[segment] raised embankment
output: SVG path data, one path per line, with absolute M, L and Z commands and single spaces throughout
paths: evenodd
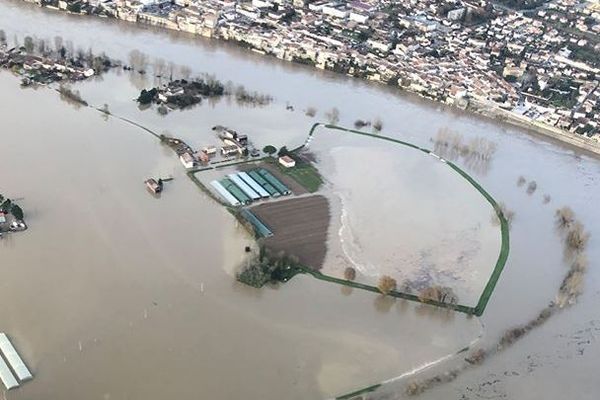
M 501 242 L 500 251 L 493 271 L 475 307 L 438 301 L 433 299 L 422 298 L 414 294 L 393 290 L 387 295 L 454 310 L 472 315 L 481 316 L 486 307 L 508 258 L 509 252 L 509 234 L 508 223 L 501 208 L 492 196 L 474 179 L 467 173 L 455 164 L 450 161 L 444 159 L 428 149 L 420 147 L 411 143 L 389 137 L 350 129 L 334 125 L 314 123 L 304 144 L 294 149 L 293 152 L 302 150 L 321 126 L 329 129 L 391 142 L 423 152 L 436 158 L 451 168 L 473 186 L 486 200 L 492 207 L 500 222 L 501 236 Z M 326 275 L 307 267 L 299 267 L 303 272 L 309 274 L 318 279 L 329 282 L 365 290 L 377 293 L 381 293 L 377 287 Z

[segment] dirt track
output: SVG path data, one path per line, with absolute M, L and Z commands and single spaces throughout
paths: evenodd
M 251 208 L 252 212 L 272 230 L 274 236 L 265 239 L 265 246 L 275 252 L 283 251 L 287 254 L 296 256 L 305 265 L 318 269 L 322 268 L 327 248 L 327 236 L 330 219 L 330 212 L 328 200 L 324 196 L 317 195 L 306 197 L 296 198 L 257 205 Z

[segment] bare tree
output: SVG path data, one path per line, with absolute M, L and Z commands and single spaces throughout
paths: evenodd
M 317 111 L 315 107 L 314 107 L 311 106 L 306 109 L 305 115 L 311 117 L 315 117 Z
M 378 117 L 374 119 L 373 125 L 373 129 L 378 132 L 380 132 L 383 128 L 383 121 Z
M 63 47 L 63 38 L 60 36 L 55 36 L 54 39 L 54 47 L 55 51 L 57 54 L 61 52 L 61 50 Z
M 589 239 L 589 234 L 585 231 L 583 226 L 580 222 L 576 221 L 570 227 L 565 238 L 568 249 L 578 252 L 583 250 L 586 246 Z
M 338 123 L 340 118 L 340 114 L 339 110 L 335 107 L 332 108 L 332 109 L 325 114 L 326 118 L 330 124 L 334 125 Z
M 344 279 L 351 281 L 354 281 L 356 277 L 356 270 L 352 267 L 347 267 L 344 271 Z
M 527 191 L 526 189 L 527 194 L 531 195 L 532 194 L 536 191 L 537 187 L 537 185 L 536 181 L 530 181 L 527 187 Z
M 557 209 L 555 213 L 556 223 L 559 228 L 564 229 L 568 228 L 575 220 L 575 214 L 571 208 L 565 205 L 563 208 Z
M 503 203 L 499 203 L 499 210 L 506 220 L 509 226 L 510 227 L 514 218 L 515 212 L 507 208 L 507 206 Z M 499 225 L 500 221 L 497 212 L 494 210 L 492 214 L 492 221 L 494 225 Z
M 389 276 L 385 275 L 380 278 L 380 279 L 377 286 L 379 290 L 382 294 L 387 295 L 393 290 L 395 290 L 397 285 L 396 280 Z
M 543 204 L 548 204 L 551 200 L 551 196 L 547 194 L 545 194 L 543 198 Z

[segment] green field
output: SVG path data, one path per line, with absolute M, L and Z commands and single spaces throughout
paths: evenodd
M 323 180 L 317 169 L 313 166 L 307 163 L 301 161 L 297 161 L 296 167 L 285 169 L 281 168 L 282 173 L 291 177 L 301 185 L 307 190 L 312 193 L 316 192 L 320 187 L 323 183 Z

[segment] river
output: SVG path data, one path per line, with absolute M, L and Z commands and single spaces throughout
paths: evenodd
M 580 303 L 556 316 L 509 349 L 451 383 L 424 394 L 424 399 L 498 393 L 512 398 L 567 397 L 576 388 L 577 398 L 593 398 L 600 388 L 594 374 L 600 352 L 597 339 L 600 273 L 594 264 L 600 255 L 599 162 L 562 145 L 379 86 L 265 57 L 222 43 L 105 20 L 66 15 L 9 0 L 0 2 L 0 26 L 10 38 L 28 35 L 51 39 L 58 35 L 80 47 L 106 52 L 110 57 L 126 60 L 133 49 L 189 67 L 193 73 L 208 73 L 272 95 L 276 102 L 265 108 L 249 108 L 223 102 L 161 117 L 153 110 L 140 111 L 132 100 L 139 93 L 139 78 L 113 72 L 100 79 L 76 85 L 86 100 L 160 131 L 170 131 L 196 147 L 212 139 L 211 126 L 224 123 L 250 135 L 257 144 L 292 145 L 301 143 L 312 123 L 334 106 L 340 110 L 340 124 L 351 126 L 356 118 L 382 118 L 386 134 L 432 148 L 431 140 L 441 128 L 459 132 L 466 138 L 484 137 L 498 146 L 488 167 L 474 176 L 492 195 L 513 211 L 510 258 L 484 315 L 479 319 L 457 314 L 432 314 L 406 301 L 384 307 L 375 295 L 355 290 L 348 296 L 339 287 L 301 276 L 280 287 L 254 290 L 235 283 L 230 272 L 242 260 L 244 246 L 251 241 L 230 215 L 200 192 L 184 175 L 178 160 L 149 134 L 113 118 L 106 120 L 93 110 L 72 108 L 49 89 L 20 89 L 18 80 L 6 72 L 0 73 L 0 119 L 1 123 L 0 192 L 20 200 L 31 229 L 0 241 L 0 329 L 8 334 L 35 375 L 34 380 L 5 394 L 7 399 L 156 399 L 160 398 L 263 399 L 318 399 L 343 394 L 408 372 L 451 354 L 483 335 L 483 341 L 493 342 L 507 327 L 527 321 L 552 299 L 566 270 L 552 212 L 561 205 L 571 206 L 592 234 L 587 252 L 591 262 Z M 174 175 L 160 201 L 145 192 L 141 183 L 148 175 Z M 520 175 L 539 184 L 531 196 L 515 184 Z M 303 114 L 307 106 L 319 109 L 315 120 Z M 402 380 L 381 391 L 401 392 Z M 542 194 L 552 195 L 551 203 L 543 205 Z M 287 102 L 297 111 L 285 111 Z M 580 335 L 590 344 L 578 344 Z M 480 383 L 493 381 L 482 390 Z

